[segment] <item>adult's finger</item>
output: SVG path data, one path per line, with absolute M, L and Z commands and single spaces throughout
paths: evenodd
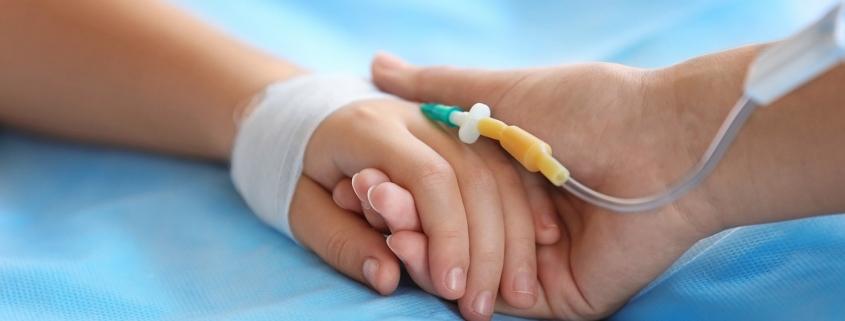
M 472 263 L 467 276 L 466 295 L 458 300 L 459 308 L 465 318 L 472 320 L 488 320 L 492 315 L 501 277 L 504 259 L 505 235 L 501 200 L 495 176 L 482 159 L 469 148 L 445 132 L 433 127 L 430 122 L 419 121 L 408 125 L 413 134 L 440 154 L 450 165 L 456 174 L 468 226 L 470 257 Z M 431 228 L 432 220 L 426 217 L 420 218 L 427 235 Z M 437 264 L 438 259 L 435 252 L 430 251 L 430 263 Z M 432 236 L 428 236 L 432 243 L 438 241 Z
M 495 310 L 500 313 L 522 317 L 537 319 L 547 319 L 554 314 L 551 306 L 549 302 L 549 293 L 543 287 L 544 282 L 540 282 L 540 277 L 539 273 L 549 274 L 550 273 L 557 273 L 558 266 L 542 265 L 545 263 L 557 263 L 555 262 L 549 262 L 546 258 L 553 249 L 549 246 L 538 245 L 537 249 L 538 263 L 540 266 L 538 273 L 537 285 L 538 297 L 536 304 L 529 308 L 518 308 L 511 305 L 503 299 L 497 300 Z M 547 286 L 558 286 L 558 284 L 547 284 Z
M 290 209 L 290 226 L 295 237 L 307 248 L 314 252 L 333 267 L 348 276 L 374 289 L 383 296 L 393 292 L 398 285 L 400 274 L 399 262 L 393 253 L 386 244 L 385 239 L 380 233 L 374 230 L 358 215 L 341 209 L 335 205 L 330 196 L 322 187 L 303 175 L 298 182 Z
M 538 173 L 529 172 L 515 161 L 512 161 L 520 176 L 524 189 L 527 194 L 534 224 L 535 240 L 537 244 L 546 245 L 550 245 L 556 243 L 560 238 L 559 220 L 556 209 L 551 199 L 548 188 L 551 186 L 545 178 Z
M 500 194 L 505 236 L 505 254 L 500 287 L 501 296 L 510 304 L 519 308 L 531 308 L 537 301 L 536 263 L 534 226 L 529 202 L 520 177 L 513 165 L 507 157 L 494 142 L 487 140 L 482 140 L 470 146 L 482 159 L 490 170 L 495 173 L 494 177 Z
M 450 164 L 437 153 L 419 140 L 404 143 L 408 149 L 403 151 L 397 147 L 396 153 L 407 155 L 404 165 L 385 166 L 392 181 L 410 191 L 414 198 L 423 228 L 430 241 L 429 246 L 429 253 L 431 277 L 438 294 L 447 299 L 453 300 L 463 297 L 467 288 L 467 276 L 470 268 L 471 256 L 470 242 L 466 212 L 461 197 L 462 193 L 455 173 Z
M 495 71 L 476 69 L 466 69 L 442 66 L 434 67 L 419 67 L 411 65 L 390 54 L 384 53 L 378 53 L 374 59 L 372 66 L 373 81 L 383 91 L 397 95 L 408 100 L 424 102 L 434 102 L 468 108 L 474 104 L 480 102 L 493 106 L 507 93 L 509 89 L 531 74 L 530 70 L 517 70 Z

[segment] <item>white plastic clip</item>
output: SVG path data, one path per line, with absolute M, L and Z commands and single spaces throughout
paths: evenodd
M 476 103 L 470 110 L 464 122 L 460 126 L 459 137 L 463 143 L 470 144 L 476 142 L 480 135 L 478 128 L 478 123 L 480 119 L 490 117 L 491 113 L 490 109 L 486 104 Z

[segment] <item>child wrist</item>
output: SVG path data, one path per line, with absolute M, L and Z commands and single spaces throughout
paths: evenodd
M 360 77 L 337 75 L 305 75 L 269 85 L 253 99 L 251 108 L 248 102 L 240 116 L 236 115 L 240 120 L 232 154 L 231 175 L 235 186 L 250 207 L 262 220 L 293 239 L 288 220 L 288 212 L 295 188 L 302 172 L 304 152 L 312 134 L 322 121 L 337 109 L 358 101 L 392 96 L 379 92 L 371 82 Z

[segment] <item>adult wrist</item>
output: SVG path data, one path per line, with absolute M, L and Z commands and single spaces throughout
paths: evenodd
M 766 45 L 755 45 L 707 55 L 686 61 L 659 71 L 660 77 L 672 98 L 678 121 L 683 129 L 678 136 L 683 144 L 678 146 L 688 150 L 690 169 L 698 163 L 730 111 L 742 96 L 745 76 L 749 67 L 757 55 Z M 749 200 L 754 199 L 745 194 L 752 193 L 763 186 L 749 186 L 753 181 L 747 172 L 740 169 L 754 163 L 753 155 L 747 150 L 731 147 L 714 172 L 697 188 L 686 197 L 682 198 L 677 205 L 685 212 L 688 220 L 697 223 L 702 230 L 712 233 L 737 226 L 737 209 L 750 209 Z M 740 132 L 739 140 L 750 133 Z M 734 184 L 742 180 L 745 184 Z
M 671 144 L 684 165 L 671 174 L 673 181 L 685 175 L 697 165 L 714 138 L 720 126 L 743 93 L 743 86 L 746 70 L 762 46 L 750 46 L 699 57 L 666 68 L 655 70 L 653 77 L 657 83 L 656 87 L 676 116 L 677 123 L 671 127 L 678 132 Z M 711 235 L 734 226 L 735 218 L 731 217 L 737 208 L 743 208 L 742 204 L 736 204 L 745 199 L 741 194 L 750 192 L 746 186 L 725 185 L 726 180 L 742 179 L 745 173 L 735 171 L 739 164 L 746 164 L 750 161 L 747 154 L 741 151 L 730 150 L 714 172 L 701 185 L 674 204 L 685 220 L 704 236 Z M 734 163 L 730 166 L 724 166 L 724 163 Z

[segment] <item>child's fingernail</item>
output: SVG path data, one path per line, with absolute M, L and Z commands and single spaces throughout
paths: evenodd
M 377 287 L 375 283 L 378 269 L 380 264 L 378 260 L 374 258 L 369 258 L 364 261 L 363 267 L 363 275 L 367 282 L 374 288 Z
M 402 69 L 408 66 L 408 63 L 393 55 L 385 52 L 379 52 L 376 56 L 376 63 L 381 67 L 387 69 L 393 70 Z
M 351 179 L 351 182 L 354 193 L 355 192 L 357 198 L 358 194 L 356 187 L 355 188 L 356 184 L 355 183 L 357 176 L 360 173 L 355 173 Z
M 489 316 L 493 314 L 493 297 L 491 291 L 484 291 L 477 296 L 474 301 L 472 305 L 472 310 L 477 313 L 485 316 Z
M 520 271 L 515 275 L 513 287 L 515 292 L 524 294 L 528 294 L 533 296 L 535 291 L 534 290 L 535 287 L 534 280 L 528 271 Z
M 365 209 L 371 209 L 369 202 L 361 201 L 362 208 Z
M 552 228 L 557 226 L 555 218 L 553 217 L 554 213 L 550 211 L 547 211 L 541 215 L 541 223 L 542 223 L 544 227 Z
M 369 208 L 371 208 L 375 211 L 381 213 L 375 207 L 372 203 L 372 193 L 374 189 L 377 186 L 372 186 L 368 189 L 367 194 L 367 199 L 369 203 Z
M 447 273 L 445 280 L 444 280 L 447 287 L 451 290 L 455 292 L 460 292 L 464 290 L 466 280 L 465 275 L 463 269 L 456 267 L 451 270 L 451 271 Z
M 332 193 L 332 199 L 335 204 L 339 206 L 340 206 L 340 205 L 336 197 L 337 197 L 337 193 L 333 192 Z
M 392 235 L 388 235 L 386 239 L 386 243 L 388 247 L 397 257 L 400 261 L 404 262 L 403 258 L 393 249 L 390 242 L 392 237 Z

